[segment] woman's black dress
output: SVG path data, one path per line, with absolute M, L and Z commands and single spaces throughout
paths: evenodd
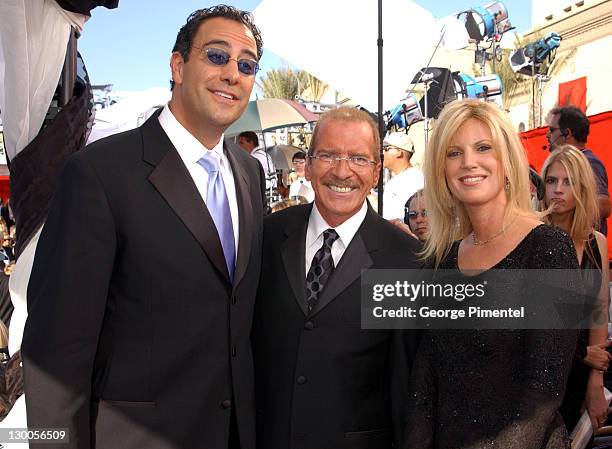
M 560 412 L 563 418 L 569 433 L 571 433 L 580 418 L 582 405 L 585 397 L 588 380 L 591 368 L 582 362 L 587 354 L 587 348 L 589 340 L 589 329 L 584 329 L 580 331 L 571 369 L 569 376 L 564 399 L 560 408 Z M 598 297 L 600 291 L 602 278 L 601 273 L 601 255 L 595 236 L 591 235 L 588 241 L 589 251 L 585 250 L 580 265 L 587 294 Z
M 562 399 L 576 344 L 577 331 L 569 330 L 426 330 L 423 334 L 412 372 L 404 442 L 404 449 L 437 448 L 443 449 L 460 448 L 535 448 L 567 448 L 567 434 L 558 410 Z M 564 232 L 547 225 L 539 225 L 530 232 L 511 253 L 492 269 L 569 269 L 578 268 L 575 250 L 571 240 Z M 458 269 L 457 258 L 459 242 L 455 243 L 439 268 L 446 269 Z

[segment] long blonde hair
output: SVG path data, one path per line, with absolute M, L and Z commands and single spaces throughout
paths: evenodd
M 543 164 L 542 171 L 542 178 L 546 184 L 547 173 L 555 162 L 559 162 L 565 169 L 567 173 L 571 190 L 574 197 L 575 205 L 571 226 L 568 232 L 574 241 L 587 241 L 597 225 L 599 218 L 595 176 L 588 160 L 580 150 L 571 145 L 563 145 L 551 153 Z M 551 210 L 544 218 L 548 223 L 554 224 Z
M 433 258 L 437 267 L 456 239 L 464 239 L 473 229 L 464 205 L 453 196 L 446 182 L 445 171 L 447 152 L 459 128 L 469 119 L 476 119 L 486 125 L 491 132 L 493 146 L 501 166 L 506 183 L 507 206 L 505 212 L 506 216 L 512 212 L 520 213 L 527 216 L 534 216 L 531 209 L 528 164 L 524 149 L 507 116 L 498 106 L 478 100 L 455 100 L 446 106 L 435 123 L 424 159 L 425 195 L 429 217 L 429 235 L 422 254 L 424 258 Z

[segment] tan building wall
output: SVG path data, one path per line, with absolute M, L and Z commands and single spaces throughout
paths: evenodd
M 543 84 L 542 97 L 542 116 L 540 121 L 536 110 L 535 126 L 543 125 L 548 111 L 557 105 L 559 84 L 583 77 L 587 77 L 587 114 L 591 115 L 606 111 L 612 110 L 612 96 L 610 92 L 612 85 L 612 6 L 612 0 L 586 1 L 551 1 L 545 2 L 533 0 L 533 9 L 535 28 L 524 35 L 525 40 L 532 40 L 537 37 L 542 37 L 553 31 L 561 35 L 562 41 L 556 55 L 557 67 L 550 72 L 551 80 Z M 522 122 L 529 130 L 531 123 L 532 108 L 531 87 L 514 97 L 506 106 L 518 130 Z

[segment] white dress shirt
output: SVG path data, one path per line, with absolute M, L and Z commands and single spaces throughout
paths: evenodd
M 260 146 L 255 148 L 250 152 L 251 156 L 258 160 L 261 165 L 266 176 L 269 176 L 276 173 L 276 170 L 273 162 L 271 156 L 267 153 L 263 147 Z
M 395 218 L 404 220 L 405 204 L 410 197 L 417 191 L 423 188 L 424 184 L 424 179 L 422 171 L 417 167 L 410 167 L 405 170 L 395 175 L 388 181 L 384 187 L 383 196 L 383 218 L 390 220 Z
M 231 167 L 227 156 L 223 150 L 223 134 L 215 147 L 209 150 L 178 122 L 166 104 L 159 117 L 159 123 L 176 149 L 193 180 L 201 196 L 204 203 L 206 203 L 209 176 L 207 171 L 197 162 L 208 151 L 214 151 L 220 156 L 220 171 L 225 187 L 228 199 L 235 241 L 235 248 L 237 256 L 239 237 L 239 216 L 235 184 Z
M 313 201 L 315 194 L 310 181 L 309 181 L 304 177 L 299 177 L 294 181 L 292 182 L 289 188 L 289 197 L 299 196 L 303 196 L 309 203 Z
M 347 220 L 335 228 L 329 225 L 321 215 L 317 208 L 316 203 L 313 206 L 309 219 L 306 236 L 305 257 L 305 274 L 307 275 L 313 260 L 314 256 L 323 244 L 323 232 L 330 228 L 334 229 L 338 233 L 339 237 L 333 244 L 331 253 L 334 263 L 334 267 L 337 267 L 346 249 L 355 235 L 365 218 L 367 211 L 367 202 L 365 201 L 359 211 Z

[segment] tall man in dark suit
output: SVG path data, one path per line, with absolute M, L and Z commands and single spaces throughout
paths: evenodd
M 408 379 L 399 375 L 407 371 L 416 343 L 415 339 L 395 331 L 361 329 L 360 306 L 361 291 L 360 276 L 364 268 L 415 268 L 419 265 L 414 254 L 419 244 L 375 213 L 366 201 L 367 194 L 377 182 L 380 167 L 378 128 L 366 112 L 342 107 L 321 116 L 314 132 L 306 168 L 306 176 L 312 183 L 315 193 L 314 204 L 293 207 L 271 215 L 264 222 L 264 251 L 261 282 L 257 297 L 253 337 L 255 360 L 258 449 L 390 449 L 393 438 L 392 419 L 395 400 L 402 401 L 401 387 Z
M 254 447 L 253 365 L 249 338 L 256 289 L 260 272 L 263 196 L 263 175 L 257 161 L 240 149 L 223 144 L 223 131 L 240 116 L 248 103 L 262 49 L 261 37 L 249 14 L 230 7 L 220 6 L 194 12 L 179 32 L 170 61 L 173 88 L 170 103 L 139 128 L 101 140 L 70 159 L 64 169 L 49 217 L 39 242 L 28 293 L 29 314 L 23 341 L 25 385 L 29 427 L 67 427 L 70 444 L 43 444 L 44 448 L 248 449 Z

